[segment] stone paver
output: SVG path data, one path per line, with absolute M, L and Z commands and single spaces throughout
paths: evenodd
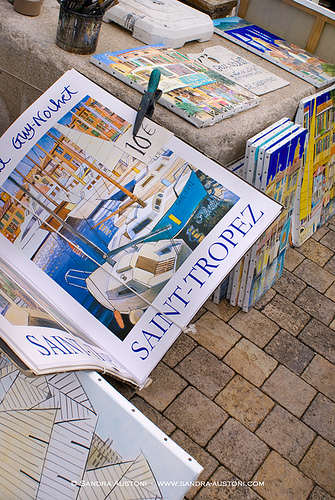
M 246 339 L 241 339 L 225 357 L 224 360 L 231 368 L 240 374 L 256 386 L 260 386 L 264 381 L 273 371 L 277 367 L 277 362 L 263 351 Z
M 306 283 L 314 288 L 319 292 L 324 293 L 330 286 L 335 280 L 335 276 L 331 273 L 317 265 L 316 263 L 306 258 L 294 271 L 294 275 L 304 280 L 304 281 L 301 280 L 302 283 Z M 290 300 L 295 300 L 295 296 L 291 295 Z
M 333 274 L 335 274 L 335 254 L 326 264 L 324 267 L 324 269 Z
M 299 307 L 284 297 L 277 294 L 264 308 L 262 312 L 281 327 L 296 337 L 310 319 L 309 315 Z
M 166 363 L 170 368 L 174 368 L 186 355 L 194 349 L 197 345 L 196 341 L 194 340 L 185 333 L 181 333 L 181 334 L 173 344 L 163 358 L 164 363 Z
M 224 321 L 227 322 L 237 313 L 238 309 L 230 304 L 228 300 L 226 299 L 221 300 L 219 304 L 215 304 L 211 299 L 208 299 L 205 304 L 206 309 L 214 314 L 219 318 Z
M 207 311 L 207 309 L 206 308 L 202 306 L 196 313 L 193 317 L 191 321 L 190 320 L 190 324 L 193 324 L 197 322 L 195 321 L 198 321 L 202 315 L 204 315 Z
M 151 384 L 147 387 L 141 390 L 140 396 L 152 406 L 159 411 L 163 411 L 187 385 L 187 382 L 184 380 L 176 373 L 163 363 L 159 363 L 150 376 L 152 380 Z
M 272 288 L 270 288 L 253 306 L 254 309 L 261 311 L 264 309 L 265 305 L 269 303 L 276 295 L 276 291 Z
M 260 496 L 248 486 L 243 484 L 243 482 L 223 466 L 220 466 L 210 478 L 208 482 L 209 484 L 201 489 L 200 493 L 195 498 L 195 500 L 262 500 Z
M 265 352 L 266 352 L 294 373 L 299 374 L 302 372 L 314 356 L 314 352 L 299 340 L 284 330 L 280 330 L 277 334 L 265 348 Z
M 215 400 L 216 403 L 250 430 L 254 431 L 259 425 L 273 407 L 274 403 L 271 399 L 249 382 L 237 374 L 222 391 L 218 395 Z
M 335 281 L 327 290 L 325 293 L 325 296 L 334 302 L 335 302 Z M 335 279 L 335 276 L 334 277 Z
M 321 437 L 317 437 L 299 465 L 299 469 L 307 476 L 313 480 L 318 485 L 326 491 L 329 495 L 335 496 L 335 476 L 334 472 L 335 468 L 335 448 Z
M 313 429 L 320 435 L 334 445 L 335 443 L 335 403 L 330 400 L 323 395 L 322 394 L 318 394 L 304 414 L 302 420 Z
M 301 332 L 298 337 L 298 338 L 318 353 L 323 356 L 331 362 L 335 363 L 335 334 L 333 329 L 329 328 L 319 321 L 317 319 L 313 318 L 308 324 Z
M 333 256 L 334 252 L 329 249 L 325 246 L 311 238 L 310 238 L 297 250 L 306 257 L 313 261 L 317 264 L 322 267 L 327 263 L 329 259 Z
M 178 429 L 171 435 L 171 439 L 175 442 L 184 450 L 192 456 L 198 463 L 202 465 L 203 469 L 202 473 L 198 476 L 198 481 L 207 481 L 211 475 L 217 468 L 219 464 L 217 460 L 214 458 L 201 447 L 192 440 L 183 432 Z M 190 489 L 185 496 L 186 499 L 192 499 L 200 488 L 200 485 L 193 485 Z
M 177 427 L 167 419 L 159 412 L 147 403 L 147 402 L 137 395 L 136 395 L 131 399 L 131 403 L 165 433 L 169 436 Z
M 330 230 L 320 239 L 320 243 L 328 248 L 334 252 L 335 250 L 335 232 L 334 230 Z
M 193 337 L 193 339 L 218 357 L 221 358 L 237 343 L 241 336 L 238 332 L 229 326 L 211 312 L 208 312 L 199 319 L 196 323 L 196 332 Z
M 323 236 L 329 231 L 328 227 L 325 225 L 323 225 L 311 236 L 314 240 L 319 241 L 320 241 Z
M 307 500 L 310 493 L 313 488 L 313 483 L 309 478 L 304 476 L 300 471 L 283 458 L 277 453 L 272 451 L 253 478 L 253 480 L 264 481 L 264 486 L 257 486 L 253 488 L 266 500 Z
M 205 349 L 201 347 L 198 347 L 194 350 L 180 362 L 175 369 L 178 374 L 185 378 L 188 382 L 196 387 L 208 397 L 212 399 L 216 396 L 220 389 L 228 383 L 234 375 L 234 371 Z
M 292 271 L 304 260 L 304 256 L 292 247 L 289 247 L 286 252 L 285 257 L 284 264 L 284 268 L 288 270 L 288 271 Z
M 324 490 L 318 486 L 315 486 L 308 500 L 331 500 L 334 498 L 330 495 Z
M 277 405 L 265 419 L 255 434 L 268 444 L 272 448 L 294 465 L 298 464 L 304 455 L 314 439 L 316 435 L 308 426 L 304 424 L 297 418 L 280 406 Z
M 304 412 L 312 401 L 316 394 L 316 390 L 296 375 L 280 364 L 278 367 L 263 385 L 262 390 L 281 405 L 296 416 L 301 417 Z
M 316 318 L 328 326 L 333 319 L 335 314 L 335 304 L 334 302 L 315 290 L 315 289 L 309 286 L 303 290 L 303 291 L 297 298 L 295 301 L 295 304 L 306 311 L 307 313 Z
M 236 420 L 230 417 L 208 444 L 208 451 L 225 466 L 240 478 L 245 481 L 249 481 L 265 458 L 269 451 L 268 446 L 256 436 Z
M 273 289 L 288 299 L 294 301 L 296 298 L 306 286 L 306 283 L 301 279 L 291 272 L 285 269 L 283 269 L 282 275 L 273 286 Z M 299 265 L 297 269 L 299 269 Z
M 251 308 L 246 318 L 246 312 L 240 311 L 229 321 L 229 325 L 231 326 L 245 337 L 262 349 L 271 339 L 275 335 L 279 328 L 275 323 L 255 309 Z
M 208 442 L 219 428 L 228 418 L 228 414 L 217 405 L 193 387 L 187 387 L 171 404 L 165 411 L 163 415 L 175 424 L 193 440 L 203 447 Z
M 335 365 L 331 363 L 319 355 L 316 355 L 308 366 L 302 374 L 302 378 L 316 389 L 321 392 L 329 398 L 335 401 Z

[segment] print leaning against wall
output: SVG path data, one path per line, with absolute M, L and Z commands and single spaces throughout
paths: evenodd
M 121 338 L 125 336 L 175 272 L 215 225 L 234 205 L 239 197 L 170 150 L 161 148 L 149 162 L 145 163 L 118 147 L 118 139 L 129 130 L 130 124 L 95 100 L 87 96 L 47 132 L 22 159 L 2 186 L 1 199 L 8 207 L 4 215 L 9 217 L 15 207 L 15 218 L 19 223 L 14 227 L 13 219 L 1 231 L 34 262 L 105 325 Z
M 137 385 L 143 385 L 154 367 L 204 302 L 237 262 L 280 213 L 280 205 L 176 137 L 170 132 L 146 118 L 135 138 L 132 133 L 136 112 L 72 69 L 64 75 L 15 122 L 0 140 L 0 256 L 25 283 L 30 285 L 43 300 L 57 310 L 61 324 L 72 322 L 83 337 L 88 336 L 109 353 Z

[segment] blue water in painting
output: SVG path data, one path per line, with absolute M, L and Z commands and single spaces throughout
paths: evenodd
M 85 280 L 97 267 L 105 262 L 101 254 L 108 251 L 108 244 L 118 228 L 113 225 L 114 216 L 104 222 L 104 231 L 100 230 L 99 226 L 94 228 L 93 226 L 118 208 L 125 197 L 123 193 L 119 192 L 107 201 L 103 201 L 87 219 L 67 218 L 65 222 L 99 248 L 100 252 L 93 249 L 76 236 L 68 229 L 62 228 L 59 232 L 72 243 L 80 248 L 82 252 L 78 251 L 56 232 L 50 232 L 33 257 L 32 260 L 40 267 L 56 282 L 89 311 L 103 324 L 112 330 L 115 334 L 120 336 L 120 328 L 115 321 L 113 312 L 102 306 L 89 292 L 86 288 Z M 129 190 L 133 189 L 134 183 L 126 185 Z M 70 276 L 66 275 L 69 271 Z

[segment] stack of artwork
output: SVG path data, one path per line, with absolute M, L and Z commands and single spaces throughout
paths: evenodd
M 326 86 L 335 81 L 335 66 L 274 34 L 267 31 L 256 25 L 252 24 L 245 20 L 235 16 L 214 20 L 214 32 L 223 37 L 241 46 L 276 65 L 310 83 L 318 88 Z
M 227 167 L 255 186 L 270 197 L 283 205 L 283 210 L 280 216 L 266 231 L 243 257 L 230 274 L 229 281 L 222 284 L 216 291 L 213 298 L 216 302 L 225 294 L 232 305 L 239 306 L 246 312 L 269 289 L 282 274 L 285 253 L 289 245 L 292 217 L 294 209 L 294 204 L 301 177 L 303 165 L 303 155 L 307 131 L 306 129 L 286 118 L 280 120 L 247 141 L 245 157 L 241 160 Z
M 224 298 L 246 311 L 268 290 L 281 275 L 286 249 L 289 243 L 299 247 L 323 225 L 335 212 L 335 84 L 302 100 L 299 105 L 294 124 L 285 117 L 246 142 L 246 156 L 228 165 L 227 168 L 263 191 L 284 205 L 284 212 L 278 221 L 270 227 L 258 242 L 243 258 L 213 294 L 213 301 L 217 303 Z M 288 170 L 282 170 L 285 163 Z
M 335 90 L 335 84 L 328 88 L 301 101 L 296 116 L 295 122 L 303 126 L 308 130 L 303 159 L 303 178 L 295 206 L 292 227 L 292 242 L 294 246 L 300 246 L 335 213 Z
M 281 212 L 281 205 L 178 139 L 170 132 L 145 118 L 137 135 L 132 133 L 136 112 L 72 69 L 64 75 L 14 123 L 1 139 L 0 190 L 0 274 L 2 269 L 5 282 L 3 306 L 0 310 L 0 337 L 6 346 L 8 356 L 16 355 L 36 375 L 74 369 L 95 369 L 106 372 L 140 387 L 145 385 L 151 372 L 206 299 Z M 13 293 L 7 293 L 10 286 L 21 304 L 32 304 L 31 298 L 35 299 L 37 312 L 30 315 L 13 305 Z M 205 261 L 212 266 L 209 270 L 202 265 Z M 14 319 L 9 310 L 19 311 Z M 40 326 L 42 316 L 47 322 Z

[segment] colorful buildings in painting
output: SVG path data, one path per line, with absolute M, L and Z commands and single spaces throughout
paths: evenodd
M 282 251 L 286 248 L 288 240 L 288 234 L 287 227 L 291 220 L 293 209 L 294 201 L 298 184 L 299 173 L 302 165 L 301 145 L 301 141 L 298 139 L 295 149 L 292 161 L 284 168 L 277 171 L 273 178 L 270 179 L 265 191 L 271 197 L 283 205 L 284 209 L 279 217 L 262 236 L 258 242 L 258 247 L 256 256 L 255 275 L 256 276 L 269 266 L 279 254 Z
M 1 191 L 0 198 L 0 233 L 4 235 L 8 239 L 13 243 L 19 235 L 21 231 L 21 224 L 23 223 L 25 215 L 25 210 L 20 203 L 25 196 L 22 192 L 18 193 L 19 199 L 18 201 L 13 200 L 7 193 Z
M 301 188 L 298 233 L 293 242 L 299 246 L 319 228 L 335 211 L 335 132 L 334 89 L 313 96 L 304 103 L 302 125 L 309 130 L 309 136 L 305 146 L 303 179 Z
M 111 111 L 93 98 L 88 98 L 88 100 L 84 103 L 79 104 L 72 115 L 69 127 L 77 130 L 100 138 L 101 139 L 114 141 L 130 127 L 130 123 Z

